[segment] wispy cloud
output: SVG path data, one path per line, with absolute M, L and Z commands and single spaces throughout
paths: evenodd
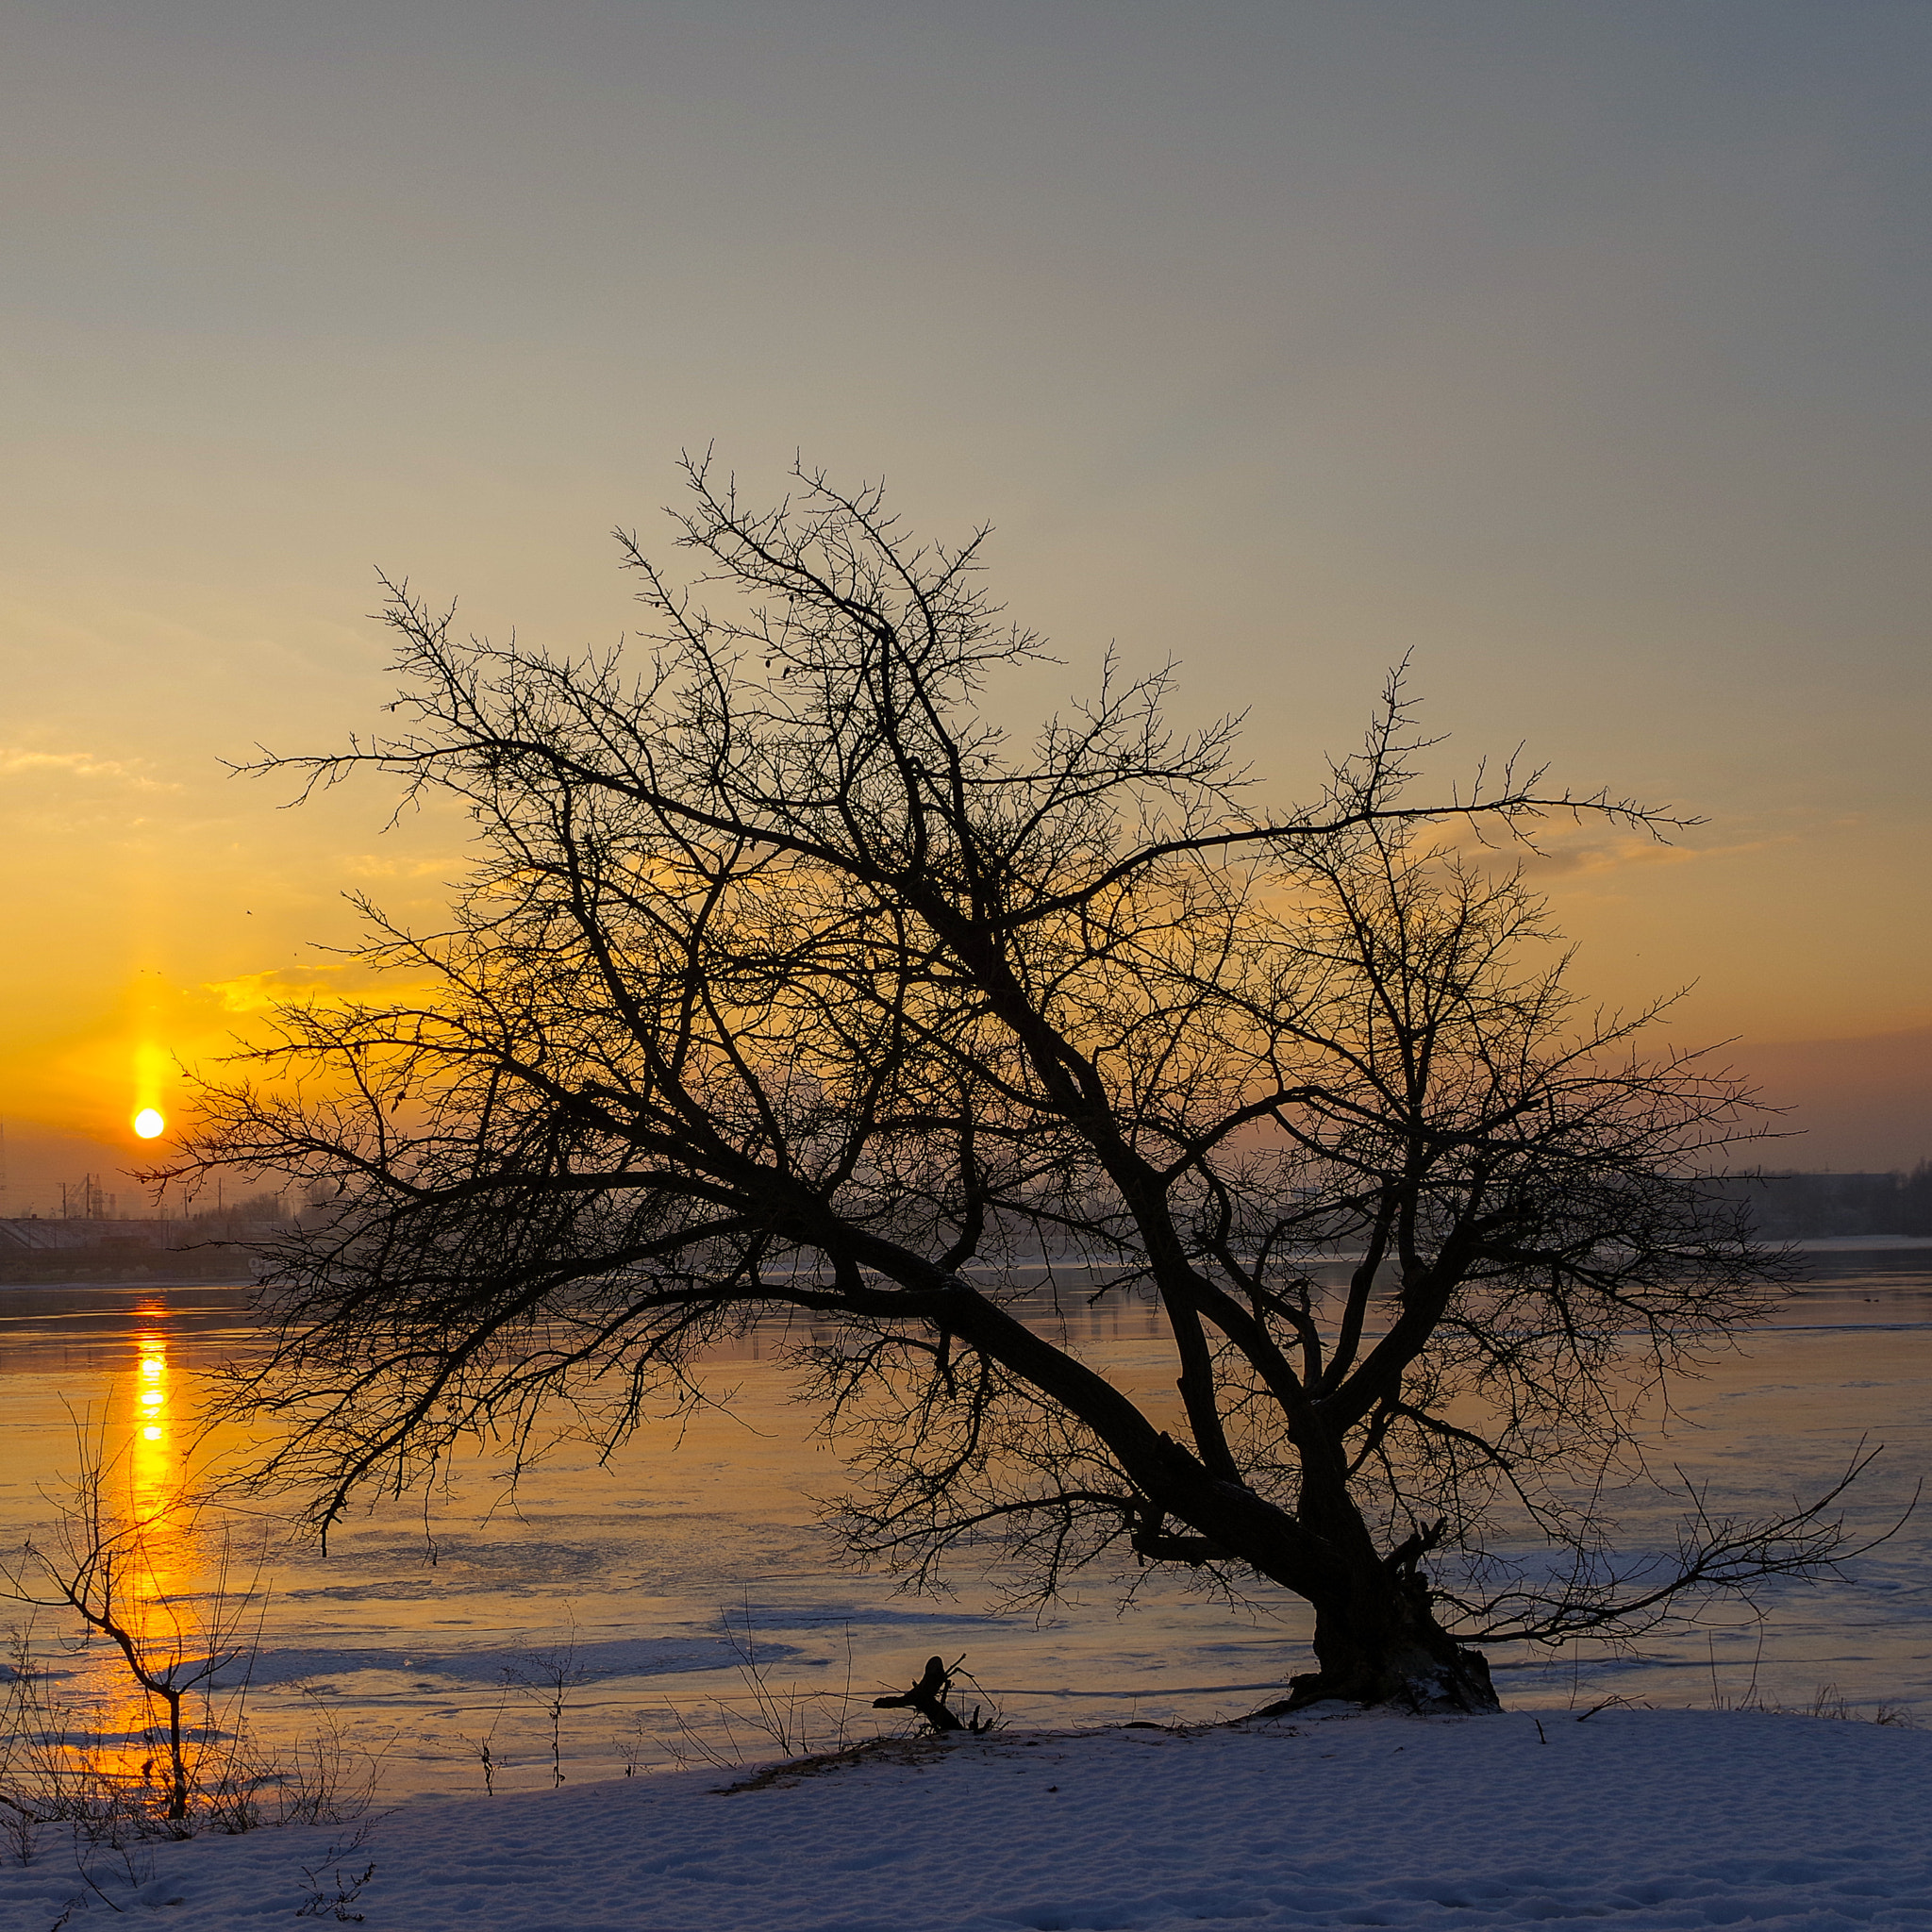
M 346 968 L 318 967 L 300 974 L 271 969 L 206 984 L 205 991 L 216 996 L 225 1013 L 240 1015 L 259 1013 L 283 1005 L 342 1004 L 346 992 L 339 978 L 332 981 L 328 975 L 344 972 Z
M 1790 834 L 1780 838 L 1698 846 L 1660 842 L 1646 838 L 1631 837 L 1572 844 L 1544 844 L 1532 851 L 1511 854 L 1526 876 L 1544 878 L 1577 878 L 1643 868 L 1671 867 L 1739 857 L 1794 842 Z
M 339 862 L 339 870 L 344 877 L 362 879 L 417 879 L 426 877 L 446 877 L 460 866 L 460 860 L 446 855 L 419 859 L 401 859 L 364 854 L 345 855 Z
M 386 1003 L 431 992 L 437 982 L 405 974 L 374 972 L 362 960 L 349 959 L 337 966 L 321 965 L 296 969 L 270 969 L 203 984 L 203 991 L 219 1001 L 222 1012 L 234 1016 L 259 1015 L 283 1006 L 338 1008 L 358 1004 L 372 994 Z
M 0 778 L 40 775 L 83 779 L 102 779 L 145 791 L 179 791 L 179 785 L 151 777 L 135 762 L 105 758 L 84 751 L 55 753 L 12 746 L 0 746 Z

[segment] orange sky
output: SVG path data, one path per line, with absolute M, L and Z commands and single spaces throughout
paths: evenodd
M 947 7 L 588 5 L 267 9 L 162 0 L 140 9 L 46 9 L 15 25 L 0 86 L 11 461 L 0 482 L 0 1092 L 16 1211 L 58 1203 L 57 1178 L 131 1158 L 130 1117 L 279 986 L 313 983 L 353 930 L 341 893 L 367 888 L 401 915 L 434 916 L 454 828 L 416 822 L 386 835 L 373 788 L 290 814 L 274 790 L 224 778 L 219 758 L 336 744 L 385 698 L 374 567 L 462 600 L 473 625 L 569 646 L 611 640 L 635 617 L 606 530 L 653 525 L 677 448 L 712 441 L 756 493 L 775 491 L 795 450 L 850 478 L 882 473 L 919 528 L 950 536 L 991 519 L 995 584 L 1062 657 L 1001 700 L 1016 722 L 1063 704 L 1114 642 L 1130 669 L 1179 658 L 1184 708 L 1251 707 L 1250 751 L 1277 796 L 1314 790 L 1324 751 L 1352 744 L 1387 664 L 1411 651 L 1447 779 L 1524 741 L 1566 782 L 1678 804 L 1707 821 L 1666 852 L 1591 827 L 1555 837 L 1538 873 L 1583 948 L 1579 983 L 1622 1002 L 1694 979 L 1675 1030 L 1724 1039 L 1810 1135 L 1777 1151 L 1791 1165 L 1893 1166 L 1932 1153 L 1926 502 L 1930 12 L 1736 0 L 1693 8 L 1405 5 Z

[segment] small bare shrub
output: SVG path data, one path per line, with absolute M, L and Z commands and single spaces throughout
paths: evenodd
M 1824 1721 L 1870 1723 L 1886 1727 L 1917 1728 L 1919 1724 L 1909 1707 L 1882 1700 L 1869 1709 L 1855 1706 L 1833 1682 L 1816 1687 L 1807 1705 L 1788 1705 L 1766 1698 L 1757 1689 L 1757 1665 L 1755 1659 L 1751 1676 L 1742 1696 L 1726 1696 L 1718 1691 L 1714 1662 L 1712 1668 L 1713 1691 L 1710 1706 L 1712 1709 L 1754 1711 L 1778 1715 L 1799 1715 Z M 1763 1642 L 1761 1631 L 1757 1648 L 1761 1657 Z
M 774 1682 L 768 1661 L 758 1651 L 749 1602 L 741 1606 L 739 1625 L 734 1627 L 729 1611 L 720 1612 L 726 1641 L 739 1659 L 736 1671 L 742 1690 L 737 1697 L 709 1699 L 699 1720 L 667 1704 L 664 1711 L 670 1726 L 659 1740 L 681 1769 L 698 1763 L 714 1769 L 735 1769 L 776 1756 L 788 1759 L 845 1748 L 850 1741 L 851 1681 L 851 1641 L 849 1626 L 845 1633 L 846 1663 L 844 1689 L 836 1692 Z
M 132 1713 L 103 1689 L 76 1696 L 66 1686 L 70 1675 L 37 1651 L 32 1618 L 10 1633 L 4 1695 L 0 1695 L 0 1811 L 9 1850 L 26 1863 L 49 1826 L 68 1826 L 77 1844 L 121 1854 L 146 1840 L 291 1823 L 334 1822 L 364 1811 L 373 1794 L 377 1762 L 346 1743 L 334 1714 L 317 1704 L 318 1724 L 280 1757 L 262 1751 L 250 1729 L 247 1706 L 264 1604 L 258 1558 L 239 1575 L 225 1527 L 180 1491 L 155 1499 L 117 1494 L 121 1465 L 105 1454 L 103 1431 L 75 1419 L 76 1474 L 49 1496 L 53 1518 L 0 1567 L 0 1593 L 32 1611 L 55 1613 L 69 1624 L 58 1641 L 75 1660 L 105 1643 L 133 1694 Z M 195 1548 L 213 1583 L 187 1597 L 166 1589 L 167 1571 L 186 1548 Z M 95 1890 L 97 1857 L 81 1856 L 82 1875 Z
M 577 1661 L 576 1625 L 573 1620 L 570 1636 L 564 1644 L 555 1649 L 526 1653 L 523 1662 L 505 1669 L 505 1684 L 536 1704 L 547 1721 L 553 1788 L 560 1787 L 567 1777 L 561 1767 L 561 1736 L 573 1691 L 588 1681 L 591 1673 Z M 482 1750 L 487 1787 L 493 1791 L 492 1769 L 487 1740 Z
M 331 1844 L 314 1867 L 305 1865 L 301 1869 L 311 1889 L 308 1899 L 294 1914 L 299 1918 L 330 1916 L 341 1923 L 363 1923 L 367 1915 L 349 1909 L 376 1872 L 374 1860 L 368 1862 L 359 1874 L 349 1874 L 343 1862 L 362 1848 L 369 1831 L 366 1824 L 346 1840 Z

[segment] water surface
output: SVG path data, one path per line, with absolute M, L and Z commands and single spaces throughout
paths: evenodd
M 251 1721 L 271 1740 L 328 1707 L 356 1736 L 383 1745 L 386 1785 L 397 1794 L 479 1789 L 486 1740 L 500 1789 L 551 1781 L 553 1740 L 568 1776 L 612 1775 L 624 1752 L 649 1766 L 691 1733 L 719 1743 L 723 1710 L 738 1710 L 741 1746 L 755 1749 L 741 1651 L 749 1641 L 771 1693 L 823 1693 L 816 1724 L 843 1698 L 869 1722 L 871 1696 L 907 1685 L 931 1652 L 964 1658 L 989 1704 L 1017 1724 L 1214 1718 L 1254 1707 L 1306 1664 L 1307 1615 L 1292 1602 L 1237 1611 L 1155 1574 L 1124 1610 L 1106 1586 L 1041 1619 L 1000 1613 L 982 1590 L 940 1599 L 895 1596 L 889 1580 L 844 1571 L 815 1522 L 813 1500 L 841 1487 L 839 1463 L 797 1404 L 770 1334 L 722 1350 L 713 1372 L 729 1401 L 675 1429 L 647 1429 L 606 1469 L 580 1451 L 562 1451 L 508 1494 L 487 1463 L 462 1468 L 443 1493 L 380 1505 L 333 1535 L 328 1556 L 280 1541 L 251 1602 L 261 1622 Z M 1757 1513 L 1825 1488 L 1862 1437 L 1886 1445 L 1852 1512 L 1876 1526 L 1932 1461 L 1932 1248 L 1865 1245 L 1809 1254 L 1807 1282 L 1775 1318 L 1679 1391 L 1675 1410 L 1645 1444 L 1656 1465 L 1708 1485 L 1712 1506 Z M 199 1378 L 251 1341 L 245 1289 L 217 1287 L 12 1289 L 0 1299 L 0 1381 L 8 1416 L 0 1524 L 9 1544 L 48 1511 L 41 1492 L 74 1464 L 74 1415 L 94 1417 L 139 1494 L 156 1497 L 179 1479 Z M 1583 1647 L 1553 1658 L 1501 1647 L 1491 1655 L 1507 1701 L 1581 1707 L 1613 1694 L 1680 1706 L 1757 1697 L 1805 1707 L 1824 1688 L 1856 1705 L 1893 1704 L 1932 1716 L 1932 1523 L 1917 1517 L 1838 1580 L 1773 1586 L 1758 1601 L 1622 1657 Z M 1155 1310 L 1139 1303 L 1080 1309 L 1069 1321 L 1080 1352 L 1132 1385 L 1157 1390 L 1171 1376 Z M 187 1601 L 211 1588 L 214 1541 L 180 1540 L 160 1587 Z M 58 1659 L 77 1688 L 110 1681 L 99 1652 Z M 1664 1512 L 1630 1517 L 1632 1541 L 1669 1541 Z

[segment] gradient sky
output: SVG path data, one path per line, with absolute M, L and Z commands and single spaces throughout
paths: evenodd
M 71 4 L 0 12 L 0 316 L 6 342 L 0 661 L 0 1093 L 18 1210 L 54 1202 L 53 1175 L 127 1158 L 127 1116 L 275 991 L 329 969 L 310 944 L 351 938 L 345 887 L 426 914 L 451 867 L 447 824 L 385 834 L 375 788 L 289 814 L 275 791 L 223 778 L 219 757 L 335 744 L 386 696 L 374 567 L 461 600 L 470 625 L 568 646 L 608 641 L 635 620 L 608 528 L 652 524 L 680 446 L 712 443 L 756 494 L 777 488 L 795 450 L 847 479 L 882 474 L 916 525 L 944 535 L 991 520 L 996 586 L 1065 658 L 1001 699 L 1023 721 L 1081 689 L 1109 641 L 1137 667 L 1175 655 L 1192 712 L 1248 704 L 1257 765 L 1294 796 L 1356 736 L 1385 665 L 1411 651 L 1447 778 L 1523 741 L 1566 782 L 1676 803 L 1708 822 L 1666 853 L 1595 829 L 1557 836 L 1542 867 L 1591 991 L 1621 1001 L 1695 979 L 1674 1031 L 1722 1039 L 1812 1133 L 1770 1156 L 1801 1166 L 1895 1166 L 1932 1153 L 1927 622 L 1932 6 L 1807 0 L 1053 4 Z

